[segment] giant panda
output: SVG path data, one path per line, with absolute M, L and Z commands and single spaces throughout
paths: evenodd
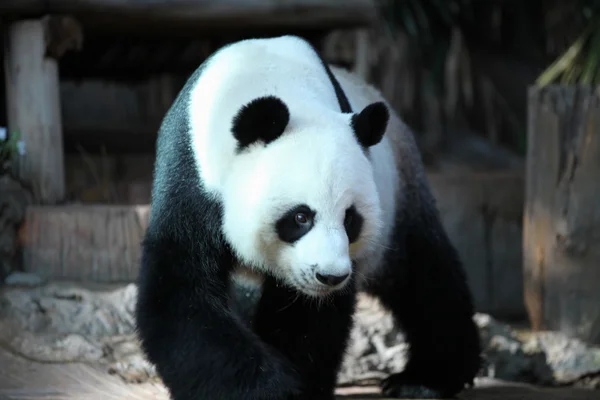
M 413 136 L 378 91 L 351 73 L 327 64 L 311 44 L 295 35 L 237 41 L 216 51 L 190 77 L 165 116 L 158 134 L 149 224 L 143 242 L 135 320 L 141 347 L 175 400 L 268 399 L 333 400 L 337 377 L 352 326 L 357 291 L 375 296 L 390 311 L 409 344 L 409 358 L 404 370 L 381 381 L 382 395 L 397 398 L 426 398 L 451 397 L 471 385 L 480 365 L 479 335 L 473 319 L 474 307 L 461 262 L 442 225 Z M 244 289 L 258 288 L 258 295 L 248 297 L 248 305 L 231 293 L 238 286 Z

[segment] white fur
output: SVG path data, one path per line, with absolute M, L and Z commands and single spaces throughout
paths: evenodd
M 351 258 L 360 259 L 365 257 L 371 241 L 376 241 L 379 236 L 381 219 L 378 193 L 373 179 L 371 165 L 353 137 L 348 116 L 333 112 L 329 113 L 321 112 L 289 129 L 283 136 L 263 149 L 259 148 L 239 156 L 233 165 L 223 191 L 224 210 L 224 233 L 243 262 L 269 271 L 308 293 L 313 294 L 320 286 L 314 276 L 315 272 L 337 275 L 350 272 Z M 273 227 L 278 218 L 288 210 L 299 204 L 306 204 L 317 211 L 315 226 L 293 246 L 281 242 Z M 359 241 L 350 248 L 343 224 L 345 210 L 354 203 L 365 220 Z M 320 269 L 316 272 L 311 265 L 318 265 Z
M 241 262 L 257 270 L 269 271 L 309 295 L 318 296 L 332 290 L 317 282 L 316 273 L 339 275 L 351 272 L 353 260 L 363 272 L 380 264 L 384 250 L 388 247 L 398 195 L 399 177 L 394 154 L 388 136 L 372 149 L 372 164 L 359 146 L 350 125 L 350 114 L 341 114 L 335 93 L 322 64 L 308 44 L 299 38 L 286 36 L 272 39 L 246 40 L 225 48 L 212 58 L 191 94 L 190 111 L 193 149 L 201 178 L 206 188 L 224 202 L 223 232 Z M 236 143 L 230 131 L 232 118 L 244 104 L 262 95 L 275 95 L 285 102 L 290 112 L 290 121 L 284 134 L 266 147 L 254 146 L 240 154 L 235 154 Z M 314 228 L 293 245 L 282 243 L 273 226 L 282 214 L 298 204 L 306 204 L 317 212 Z M 362 87 L 335 68 L 336 74 L 356 113 L 367 105 L 384 99 L 367 96 Z M 354 204 L 364 220 L 359 240 L 350 245 L 343 224 L 346 209 Z
M 206 67 L 192 90 L 190 98 L 190 123 L 192 130 L 192 144 L 203 183 L 210 192 L 220 193 L 223 189 L 223 181 L 233 161 L 236 142 L 230 132 L 231 122 L 234 116 L 243 105 L 260 96 L 275 94 L 285 101 L 292 115 L 309 115 L 307 107 L 314 109 L 325 108 L 334 110 L 337 105 L 337 100 L 318 57 L 307 43 L 295 36 L 285 36 L 275 39 L 250 39 L 241 41 L 220 50 L 208 61 Z

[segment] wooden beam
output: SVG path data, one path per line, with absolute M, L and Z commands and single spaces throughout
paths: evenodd
M 111 26 L 103 27 L 112 30 L 129 30 L 135 25 L 142 27 L 152 25 L 191 24 L 203 28 L 243 29 L 251 27 L 269 28 L 274 27 L 313 27 L 364 26 L 375 21 L 376 12 L 374 0 L 293 0 L 289 1 L 273 0 L 254 1 L 240 0 L 177 0 L 148 2 L 135 0 L 3 0 L 0 6 L 0 16 L 17 16 L 48 13 L 72 14 L 86 23 L 101 25 L 110 20 Z
M 7 113 L 9 132 L 18 132 L 24 142 L 25 148 L 24 154 L 17 158 L 14 168 L 18 177 L 31 186 L 36 203 L 54 203 L 63 199 L 65 192 L 64 166 L 58 68 L 56 60 L 45 56 L 47 50 L 48 32 L 45 19 L 16 21 L 8 26 L 5 53 L 5 70 Z
M 557 330 L 593 343 L 600 343 L 600 215 L 600 96 L 595 88 L 581 87 L 550 86 L 544 88 L 532 87 L 529 92 L 528 146 L 523 240 L 524 264 L 525 301 L 533 328 L 537 330 Z
M 99 282 L 122 282 L 134 280 L 137 276 L 141 242 L 147 226 L 149 206 L 68 205 L 70 206 L 32 206 L 27 209 L 25 222 L 20 233 L 20 241 L 23 251 L 23 267 L 26 272 L 32 272 L 51 279 Z

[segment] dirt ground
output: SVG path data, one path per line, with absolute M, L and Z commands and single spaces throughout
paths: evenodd
M 45 364 L 28 361 L 0 349 L 0 400 L 31 400 L 35 399 L 58 400 L 168 400 L 168 394 L 162 385 L 155 383 L 127 384 L 118 377 L 108 374 L 104 367 L 76 363 L 68 364 Z M 464 400 L 600 400 L 600 391 L 567 388 L 559 389 L 546 389 L 485 379 L 478 381 L 474 389 L 464 393 L 459 397 Z M 338 389 L 339 399 L 380 399 L 376 388 L 370 387 L 354 387 Z

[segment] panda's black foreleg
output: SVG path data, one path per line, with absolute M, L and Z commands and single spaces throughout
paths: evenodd
M 290 400 L 300 392 L 300 382 L 290 362 L 278 352 L 264 343 L 258 336 L 244 325 L 227 306 L 227 284 L 230 259 L 218 241 L 200 240 L 192 245 L 175 241 L 166 235 L 153 233 L 156 229 L 151 225 L 144 243 L 136 309 L 136 326 L 142 347 L 149 361 L 154 364 L 160 377 L 168 389 L 173 400 L 207 400 L 230 399 L 265 400 Z M 193 228 L 205 226 L 220 226 L 217 224 L 194 224 Z M 210 234 L 203 237 L 210 239 Z
M 384 306 L 389 309 L 404 332 L 409 346 L 409 358 L 403 372 L 392 375 L 382 382 L 382 391 L 385 396 L 400 398 L 435 398 L 452 397 L 472 383 L 481 365 L 479 333 L 473 320 L 474 308 L 472 298 L 458 254 L 447 236 L 433 203 L 420 202 L 423 210 L 416 215 L 408 213 L 401 217 L 394 244 L 397 248 L 388 253 L 385 267 L 378 271 L 379 275 L 370 280 L 365 290 L 379 298 Z
M 352 325 L 356 290 L 354 282 L 349 282 L 346 288 L 326 299 L 310 299 L 269 277 L 263 285 L 263 293 L 257 309 L 253 323 L 255 332 L 267 343 L 275 348 L 290 360 L 301 379 L 302 395 L 293 399 L 312 400 L 333 400 L 338 371 L 342 362 L 347 342 Z

